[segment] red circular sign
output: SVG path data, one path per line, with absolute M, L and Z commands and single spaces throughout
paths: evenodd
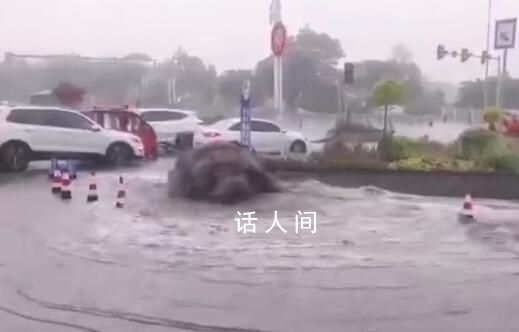
M 275 56 L 281 56 L 283 53 L 285 48 L 287 36 L 287 32 L 285 26 L 281 23 L 279 22 L 274 25 L 271 35 L 271 47 L 272 51 Z

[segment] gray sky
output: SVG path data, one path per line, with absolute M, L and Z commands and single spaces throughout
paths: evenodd
M 216 64 L 218 71 L 233 68 L 251 68 L 261 59 L 269 54 L 269 30 L 268 13 L 270 0 L 0 0 L 0 52 L 61 53 L 75 52 L 83 55 L 104 56 L 118 56 L 133 52 L 143 52 L 159 59 L 169 56 L 180 46 L 192 54 L 200 56 L 205 62 Z M 488 0 L 282 0 L 284 20 L 290 32 L 294 33 L 306 23 L 312 28 L 340 39 L 349 59 L 353 60 L 372 59 L 384 59 L 390 56 L 392 46 L 399 42 L 406 44 L 412 51 L 417 62 L 429 78 L 456 82 L 481 76 L 484 69 L 476 58 L 462 65 L 458 59 L 449 58 L 439 62 L 435 59 L 436 45 L 440 42 L 458 50 L 465 47 L 479 52 L 485 48 Z M 493 19 L 516 17 L 519 13 L 519 0 L 494 0 Z M 519 74 L 519 59 L 515 50 L 509 53 L 509 69 L 513 76 Z

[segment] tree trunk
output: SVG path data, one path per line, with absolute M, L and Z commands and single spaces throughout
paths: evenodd
M 387 121 L 388 105 L 384 105 L 384 110 L 383 131 L 383 135 L 379 152 L 380 153 L 379 158 L 382 160 L 386 161 L 388 156 L 388 152 L 387 131 Z
M 387 134 L 387 124 L 388 108 L 388 104 L 384 105 L 384 118 L 383 131 L 383 135 L 384 139 L 386 138 Z

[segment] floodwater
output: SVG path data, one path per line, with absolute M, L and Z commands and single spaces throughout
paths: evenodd
M 328 186 L 314 181 L 284 183 L 286 192 L 261 197 L 239 206 L 227 207 L 168 198 L 166 194 L 166 174 L 174 160 L 165 159 L 137 168 L 124 170 L 127 194 L 125 209 L 114 209 L 119 171 L 100 172 L 96 178 L 101 201 L 90 205 L 85 202 L 90 178 L 83 172 L 73 186 L 73 201 L 64 202 L 50 194 L 50 183 L 44 172 L 35 170 L 22 175 L 0 176 L 0 327 L 2 331 L 98 331 L 106 332 L 139 331 L 332 331 L 471 331 L 513 331 L 519 329 L 516 313 L 519 308 L 517 284 L 519 276 L 519 229 L 515 223 L 461 224 L 456 217 L 463 200 L 405 195 L 368 187 L 347 189 Z M 489 210 L 519 216 L 519 202 L 479 201 L 475 203 Z M 238 212 L 255 212 L 256 233 L 238 233 L 236 220 Z M 316 232 L 295 229 L 295 217 L 298 212 L 316 212 Z M 273 222 L 275 211 L 286 234 L 277 228 L 266 234 Z
M 456 140 L 463 131 L 473 126 L 466 123 L 456 122 L 450 122 L 434 121 L 431 127 L 427 121 L 419 124 L 408 122 L 401 120 L 392 121 L 392 125 L 396 135 L 417 139 L 426 136 L 431 140 L 443 143 L 450 143 Z M 289 129 L 300 131 L 312 141 L 321 139 L 327 136 L 327 132 L 334 126 L 337 116 L 333 114 L 320 114 L 316 115 L 310 114 L 306 114 L 302 123 L 298 123 L 292 119 L 281 120 L 281 123 Z M 368 122 L 372 125 L 378 128 L 382 128 L 381 118 L 367 118 L 363 120 L 358 119 L 361 123 Z

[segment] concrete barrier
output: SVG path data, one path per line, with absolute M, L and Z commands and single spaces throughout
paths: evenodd
M 307 163 L 287 162 L 268 160 L 266 164 L 268 169 L 284 179 L 315 179 L 327 184 L 349 188 L 368 186 L 374 186 L 391 191 L 428 196 L 463 197 L 468 193 L 477 198 L 519 200 L 519 174 L 512 174 L 475 172 L 427 171 L 395 170 L 385 169 L 383 164 L 371 164 L 369 169 L 365 168 L 360 164 L 343 165 L 335 164 L 320 165 L 316 163 Z

